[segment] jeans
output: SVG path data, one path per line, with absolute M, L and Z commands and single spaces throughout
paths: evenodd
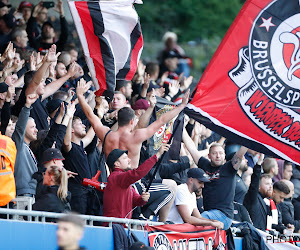
M 231 219 L 224 214 L 224 213 L 219 210 L 214 209 L 212 210 L 206 211 L 201 214 L 202 217 L 205 218 L 215 220 L 217 220 L 223 223 L 224 225 L 224 230 L 228 230 L 232 223 L 232 219 Z

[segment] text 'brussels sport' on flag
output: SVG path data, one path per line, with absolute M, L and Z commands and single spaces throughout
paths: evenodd
M 287 160 L 300 163 L 300 46 L 300 0 L 248 0 L 243 7 L 228 31 L 200 80 L 194 93 L 193 98 L 186 111 L 193 117 L 212 129 L 228 138 L 258 151 L 279 156 Z
M 143 40 L 139 18 L 134 8 L 133 3 L 142 3 L 142 1 L 126 0 L 114 0 L 110 1 L 68 1 L 69 5 L 74 21 L 83 49 L 87 64 L 89 68 L 93 82 L 97 90 L 96 95 L 106 95 L 112 97 L 114 92 L 116 79 L 131 80 L 134 76 L 143 46 Z

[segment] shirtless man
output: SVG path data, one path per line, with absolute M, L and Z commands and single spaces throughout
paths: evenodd
M 128 156 L 131 160 L 132 167 L 137 169 L 140 155 L 140 149 L 143 141 L 147 140 L 155 134 L 159 129 L 162 126 L 178 115 L 183 109 L 187 105 L 189 97 L 189 91 L 187 91 L 184 96 L 180 105 L 172 110 L 164 114 L 158 119 L 147 127 L 145 128 L 133 130 L 134 124 L 134 111 L 130 108 L 126 107 L 119 110 L 118 115 L 118 131 L 113 131 L 107 135 L 104 151 L 106 158 L 110 152 L 114 149 L 118 148 L 122 150 L 128 150 Z M 109 127 L 103 126 L 100 119 L 93 113 L 93 111 L 86 101 L 83 95 L 89 86 L 82 78 L 77 87 L 76 91 L 79 102 L 86 116 L 90 122 L 94 129 L 96 134 L 101 141 L 103 141 L 105 135 L 110 129 Z
M 189 91 L 187 91 L 182 100 L 182 104 L 170 111 L 164 114 L 157 120 L 145 128 L 134 129 L 135 122 L 134 121 L 135 116 L 134 112 L 131 108 L 125 107 L 118 111 L 118 129 L 108 134 L 106 138 L 104 151 L 106 158 L 111 151 L 117 148 L 124 150 L 128 150 L 128 158 L 130 156 L 132 168 L 135 169 L 138 167 L 142 142 L 153 136 L 159 129 L 162 126 L 179 114 L 187 104 L 189 96 Z M 79 102 L 85 114 L 93 127 L 96 134 L 102 142 L 105 136 L 109 132 L 110 128 L 103 125 L 98 117 L 94 114 L 92 109 L 87 103 L 83 95 L 89 87 L 82 78 L 78 84 L 76 91 Z M 172 192 L 166 198 L 161 201 L 157 208 L 162 207 L 159 211 L 159 221 L 166 221 L 170 209 L 174 200 L 177 188 L 176 183 L 172 180 L 162 180 L 162 186 L 158 183 L 153 183 L 148 191 L 151 193 L 156 191 L 160 192 L 159 196 L 163 197 L 162 195 L 166 192 Z M 158 210 L 152 207 L 152 210 L 155 214 Z M 166 184 L 171 191 L 168 191 Z M 156 196 L 153 194 L 152 198 Z M 157 184 L 158 186 L 154 187 Z

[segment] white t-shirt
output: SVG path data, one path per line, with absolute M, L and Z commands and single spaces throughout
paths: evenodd
M 196 197 L 195 193 L 190 193 L 187 184 L 182 184 L 177 187 L 177 192 L 174 203 L 173 204 L 170 210 L 167 220 L 173 222 L 177 224 L 183 224 L 184 222 L 181 217 L 180 213 L 178 212 L 177 205 L 186 205 L 188 208 L 190 215 L 191 215 L 194 209 L 197 208 Z

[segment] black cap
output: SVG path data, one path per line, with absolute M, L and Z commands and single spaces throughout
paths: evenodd
M 14 28 L 16 24 L 16 19 L 13 14 L 7 14 L 1 17 L 1 19 L 4 20 L 4 21 L 6 24 L 8 28 Z
M 126 151 L 118 149 L 114 149 L 108 156 L 106 162 L 109 168 L 114 169 L 114 164 L 125 152 L 127 155 L 128 151 Z
M 51 21 L 48 21 L 44 22 L 42 26 L 42 29 L 43 31 L 43 27 L 47 25 L 48 25 L 53 28 L 54 28 L 54 27 Z
M 112 102 L 114 94 L 114 91 L 106 90 L 104 91 L 102 96 L 104 96 L 104 97 L 108 103 L 109 104 Z M 95 94 L 97 95 L 96 92 Z
M 1 82 L 0 85 L 0 93 L 4 93 L 8 91 L 9 86 L 4 82 Z
M 149 84 L 149 86 L 147 90 L 147 93 L 151 92 L 153 88 L 154 89 L 160 88 L 160 86 L 152 82 L 154 82 L 152 79 Z
M 197 179 L 202 182 L 210 182 L 209 178 L 208 180 L 208 175 L 200 168 L 192 168 L 190 169 L 189 169 L 187 173 L 188 177 L 189 178 L 193 178 Z
M 50 101 L 46 104 L 46 108 L 48 112 L 48 114 L 50 114 L 60 107 L 60 106 L 63 101 L 59 99 L 55 99 Z
M 50 148 L 46 150 L 45 150 L 42 156 L 42 162 L 43 164 L 51 161 L 52 160 L 64 160 L 64 156 L 63 158 L 62 154 L 59 149 L 55 148 Z
M 134 243 L 133 243 L 129 249 L 130 250 L 137 250 L 141 249 L 148 250 L 154 250 L 154 248 L 152 247 L 147 246 L 145 243 L 139 241 Z
M 175 51 L 173 50 L 169 50 L 171 51 L 164 51 L 162 56 L 163 60 L 170 58 L 182 58 L 182 56 Z

